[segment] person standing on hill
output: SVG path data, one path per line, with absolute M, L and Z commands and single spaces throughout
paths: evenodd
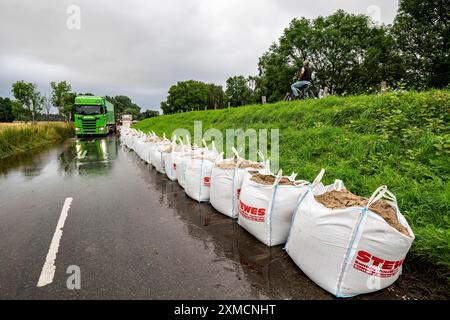
M 297 79 L 297 81 L 291 85 L 291 89 L 293 94 L 295 98 L 299 98 L 299 91 L 308 86 L 310 86 L 312 78 L 312 71 L 310 67 L 310 63 L 309 60 L 305 60 L 303 64 L 303 66 L 299 71 Z

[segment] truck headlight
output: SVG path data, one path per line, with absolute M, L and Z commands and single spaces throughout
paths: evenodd
M 79 132 L 77 131 L 80 131 L 80 128 L 76 127 L 75 130 L 75 131 Z
M 102 131 L 106 129 L 104 127 L 100 127 L 100 131 Z

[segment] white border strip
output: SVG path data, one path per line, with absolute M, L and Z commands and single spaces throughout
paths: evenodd
M 49 284 L 53 282 L 53 280 L 56 268 L 55 262 L 56 260 L 56 255 L 58 251 L 59 247 L 60 240 L 62 236 L 63 229 L 65 221 L 67 217 L 73 198 L 66 198 L 62 209 L 61 214 L 56 227 L 50 246 L 49 250 L 47 254 L 45 263 L 44 264 L 36 287 L 42 287 Z

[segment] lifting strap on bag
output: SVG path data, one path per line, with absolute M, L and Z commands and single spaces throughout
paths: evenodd
M 325 173 L 325 169 L 322 169 L 311 185 L 312 189 L 313 188 L 320 184 L 321 181 Z
M 265 163 L 265 159 L 264 155 L 261 150 L 258 150 L 258 156 L 261 158 L 261 162 L 264 163 Z

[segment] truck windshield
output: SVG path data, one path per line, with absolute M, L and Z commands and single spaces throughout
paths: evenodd
M 75 108 L 75 114 L 84 115 L 98 115 L 103 113 L 103 108 L 102 106 L 92 105 L 76 105 Z

